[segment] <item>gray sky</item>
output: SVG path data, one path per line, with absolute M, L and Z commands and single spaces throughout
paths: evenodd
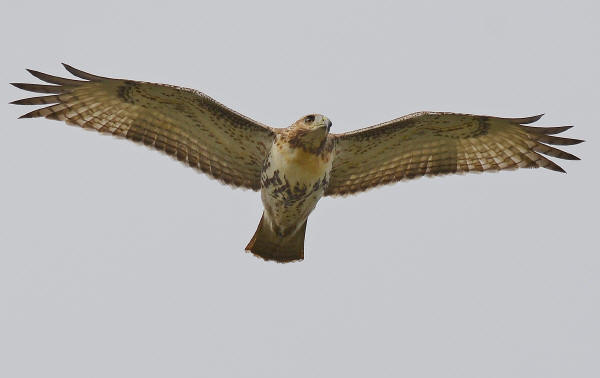
M 236 110 L 266 124 L 283 128 L 308 112 L 327 114 L 337 133 L 367 126 L 423 109 L 505 116 L 545 115 L 537 125 L 577 125 L 563 136 L 587 139 L 587 143 L 565 148 L 583 161 L 559 161 L 567 175 L 542 169 L 413 180 L 345 198 L 323 198 L 308 221 L 305 262 L 284 265 L 267 263 L 243 252 L 263 211 L 258 193 L 228 188 L 159 153 L 131 143 L 42 119 L 16 120 L 27 109 L 4 104 L 0 148 L 0 376 L 5 377 L 399 377 L 598 377 L 600 373 L 600 258 L 598 250 L 598 166 L 600 55 L 597 1 L 506 1 L 489 4 L 479 1 L 351 2 L 220 2 L 216 4 L 165 2 L 160 6 L 129 2 L 19 2 L 2 12 L 2 104 L 28 95 L 7 82 L 38 82 L 24 71 L 25 67 L 67 76 L 60 61 L 99 75 L 174 84 L 198 89 Z

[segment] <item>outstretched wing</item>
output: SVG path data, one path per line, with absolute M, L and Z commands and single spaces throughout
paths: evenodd
M 196 90 L 166 85 L 101 77 L 86 73 L 64 64 L 67 70 L 84 81 L 57 77 L 31 70 L 27 70 L 34 76 L 53 85 L 13 83 L 16 87 L 33 92 L 52 94 L 44 96 L 28 98 L 12 102 L 21 105 L 50 105 L 24 115 L 20 118 L 43 117 L 57 120 L 136 141 L 164 152 L 228 184 L 256 190 L 260 189 L 260 174 L 263 162 L 274 138 L 274 130 L 250 119 L 228 108 Z
M 524 167 L 529 168 L 542 167 L 557 171 L 564 172 L 558 165 L 539 153 L 563 159 L 578 160 L 576 156 L 547 145 L 570 145 L 582 142 L 582 140 L 550 136 L 568 130 L 572 126 L 552 127 L 532 127 L 523 125 L 537 121 L 542 115 L 524 118 L 503 118 L 451 113 L 420 112 L 412 114 L 372 127 L 333 136 L 336 140 L 336 151 L 326 195 L 343 195 L 358 192 L 380 185 L 416 177 L 457 173 L 506 170 Z

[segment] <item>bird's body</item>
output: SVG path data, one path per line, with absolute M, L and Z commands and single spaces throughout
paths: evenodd
M 567 130 L 572 126 L 544 127 L 525 126 L 542 117 L 507 118 L 451 113 L 425 112 L 414 113 L 382 124 L 343 134 L 330 134 L 331 123 L 325 116 L 314 114 L 302 118 L 287 128 L 272 128 L 245 117 L 195 90 L 165 85 L 95 76 L 66 65 L 66 69 L 83 80 L 67 79 L 29 70 L 34 76 L 54 85 L 14 83 L 15 87 L 34 92 L 52 94 L 13 101 L 21 105 L 49 105 L 26 114 L 21 118 L 44 117 L 129 139 L 161 151 L 229 185 L 260 191 L 264 210 L 257 230 L 245 249 L 265 259 L 286 262 L 304 259 L 304 236 L 308 217 L 323 196 L 344 195 L 360 192 L 376 186 L 424 176 L 542 167 L 561 172 L 565 171 L 546 156 L 574 160 L 579 158 L 549 145 L 573 145 L 583 140 L 552 136 Z
M 323 195 L 328 184 L 332 166 L 334 141 L 328 138 L 328 132 L 331 122 L 321 115 L 310 115 L 294 123 L 286 133 L 280 133 L 275 139 L 265 161 L 261 175 L 261 197 L 264 208 L 263 216 L 256 234 L 246 248 L 263 257 L 278 257 L 293 260 L 303 259 L 303 242 L 307 218 Z M 260 238 L 269 240 L 268 245 L 262 246 Z
M 261 177 L 261 197 L 265 210 L 265 219 L 277 234 L 284 235 L 295 231 L 298 227 L 300 221 L 306 220 L 309 214 L 315 207 L 319 199 L 323 196 L 326 185 L 328 183 L 332 160 L 332 151 L 319 155 L 306 151 L 299 147 L 293 147 L 286 140 L 279 143 L 274 143 L 268 156 Z

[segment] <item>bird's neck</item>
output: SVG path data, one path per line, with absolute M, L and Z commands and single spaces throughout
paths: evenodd
M 302 129 L 291 130 L 287 137 L 289 145 L 294 148 L 301 148 L 308 152 L 319 154 L 324 148 L 327 138 L 327 130 L 324 128 L 320 128 L 312 130 Z

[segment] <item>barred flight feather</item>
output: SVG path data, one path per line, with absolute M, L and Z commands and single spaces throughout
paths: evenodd
M 567 130 L 572 126 L 546 127 L 524 126 L 540 119 L 542 115 L 520 118 L 504 118 L 451 113 L 419 112 L 364 129 L 342 134 L 332 135 L 336 143 L 334 162 L 326 195 L 344 195 L 363 191 L 376 186 L 418 177 L 459 173 L 506 170 L 541 167 L 561 172 L 565 172 L 560 166 L 542 155 L 569 160 L 579 160 L 576 156 L 548 145 L 575 145 L 584 140 L 550 136 Z
M 39 105 L 43 107 L 25 113 L 21 118 L 45 117 L 99 132 L 131 140 L 163 152 L 227 184 L 261 191 L 264 212 L 256 232 L 246 249 L 263 258 L 280 262 L 298 261 L 304 258 L 304 240 L 307 218 L 323 195 L 344 195 L 364 191 L 374 187 L 417 177 L 541 167 L 560 172 L 565 171 L 548 157 L 573 160 L 578 157 L 551 145 L 565 146 L 577 144 L 583 140 L 552 136 L 568 130 L 573 126 L 533 127 L 528 125 L 539 120 L 542 115 L 519 118 L 504 118 L 452 113 L 419 112 L 363 129 L 343 134 L 329 134 L 332 123 L 323 115 L 307 115 L 285 129 L 271 128 L 250 119 L 226 107 L 200 92 L 175 86 L 101 77 L 64 65 L 65 69 L 80 80 L 59 77 L 28 69 L 33 76 L 49 84 L 12 83 L 15 87 L 44 95 L 12 101 L 17 105 Z
M 259 190 L 262 164 L 273 141 L 275 130 L 250 119 L 228 108 L 196 90 L 160 84 L 108 78 L 90 74 L 67 65 L 63 65 L 69 72 L 82 80 L 67 79 L 28 69 L 33 76 L 53 85 L 20 83 L 12 83 L 15 87 L 37 93 L 46 93 L 50 95 L 21 99 L 11 103 L 19 105 L 49 105 L 25 114 L 19 118 L 43 117 L 63 121 L 69 124 L 129 139 L 164 152 L 230 185 Z

